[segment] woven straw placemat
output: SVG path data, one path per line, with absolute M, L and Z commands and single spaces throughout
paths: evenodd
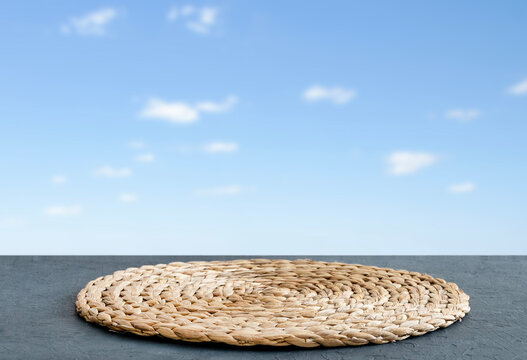
M 383 344 L 422 334 L 447 326 L 464 317 L 469 310 L 468 297 L 456 284 L 421 273 L 368 266 L 306 260 L 278 260 L 255 259 L 251 260 L 175 263 L 126 269 L 91 281 L 78 294 L 76 304 L 77 312 L 89 322 L 97 323 L 115 331 L 123 331 L 145 336 L 156 335 L 167 338 L 195 342 L 218 342 L 241 346 L 260 345 L 284 346 L 293 345 L 302 347 L 360 345 L 371 343 Z

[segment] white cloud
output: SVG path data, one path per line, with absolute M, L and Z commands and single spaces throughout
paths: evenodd
M 137 201 L 137 196 L 134 194 L 128 193 L 124 193 L 119 196 L 119 200 L 122 202 L 127 203 L 132 203 Z
M 127 146 L 133 149 L 142 149 L 146 146 L 144 142 L 139 140 L 133 140 L 135 141 L 130 141 Z
M 51 179 L 51 182 L 54 184 L 63 184 L 67 182 L 67 177 L 63 175 L 59 174 L 58 175 L 54 175 Z
M 61 30 L 64 34 L 68 34 L 74 32 L 80 35 L 93 36 L 101 36 L 105 34 L 107 25 L 117 16 L 117 10 L 110 8 L 104 8 L 79 17 L 72 18 L 66 23 L 61 26 Z
M 217 23 L 218 9 L 213 7 L 206 7 L 196 8 L 190 5 L 186 5 L 181 8 L 176 7 L 172 7 L 167 14 L 167 19 L 172 22 L 173 22 L 180 18 L 185 18 L 187 28 L 199 34 L 208 34 L 213 26 Z
M 62 206 L 64 205 L 54 205 L 56 206 L 51 206 L 43 210 L 43 214 L 50 216 L 71 216 L 79 214 L 83 211 L 83 207 L 80 205 Z
M 140 154 L 134 157 L 134 160 L 137 162 L 149 163 L 154 161 L 155 159 L 155 158 L 154 154 L 150 153 L 143 153 L 145 154 Z
M 141 117 L 158 119 L 174 123 L 190 123 L 195 122 L 198 118 L 198 111 L 188 104 L 181 102 L 169 102 L 159 99 L 150 99 L 140 115 Z
M 13 216 L 10 216 L 0 219 L 0 228 L 17 227 L 24 225 L 25 221 L 21 218 Z
M 146 118 L 151 118 L 172 123 L 192 123 L 198 120 L 200 113 L 216 113 L 228 111 L 238 102 L 238 98 L 233 95 L 229 95 L 224 101 L 216 103 L 209 101 L 204 101 L 198 102 L 194 105 L 183 102 L 169 102 L 159 99 L 150 99 L 144 109 L 141 111 L 140 116 Z
M 226 153 L 235 152 L 237 151 L 239 147 L 237 143 L 233 142 L 222 142 L 218 141 L 216 142 L 212 142 L 208 144 L 206 144 L 203 148 L 204 151 L 208 153 Z
M 331 101 L 336 104 L 343 104 L 348 102 L 354 98 L 357 93 L 355 90 L 342 88 L 337 86 L 335 87 L 325 87 L 317 85 L 313 85 L 305 90 L 302 96 L 305 100 L 314 102 L 312 101 L 326 100 Z
M 527 94 L 527 79 L 524 79 L 524 80 L 512 86 L 508 89 L 508 93 L 514 95 L 523 95 Z
M 453 193 L 465 193 L 474 191 L 475 187 L 475 184 L 471 182 L 464 182 L 462 183 L 454 184 L 450 185 L 447 189 L 448 192 Z
M 195 192 L 197 195 L 204 196 L 226 196 L 235 195 L 239 194 L 245 190 L 240 186 L 238 185 L 227 185 L 229 186 L 216 187 L 214 188 L 200 189 Z
M 95 171 L 95 175 L 111 178 L 122 178 L 130 176 L 133 172 L 128 168 L 116 168 L 109 166 L 103 166 Z
M 477 118 L 481 115 L 481 111 L 477 109 L 453 109 L 446 112 L 445 115 L 446 118 L 451 119 L 457 120 L 463 122 L 468 122 Z
M 400 151 L 398 152 L 394 152 L 388 156 L 387 160 L 389 167 L 389 173 L 393 175 L 401 175 L 413 173 L 425 167 L 429 166 L 433 164 L 437 161 L 437 157 L 433 154 L 421 152 L 416 152 Z

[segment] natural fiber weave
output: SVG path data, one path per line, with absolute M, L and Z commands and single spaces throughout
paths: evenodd
M 468 296 L 455 284 L 420 273 L 367 266 L 304 260 L 277 260 L 255 259 L 251 260 L 175 263 L 126 269 L 91 281 L 79 292 L 76 303 L 78 313 L 88 321 L 100 324 L 116 331 L 123 331 L 145 336 L 156 335 L 172 339 L 197 342 L 218 342 L 241 346 L 260 345 L 284 346 L 293 345 L 304 347 L 359 345 L 391 342 L 422 334 L 447 326 L 464 317 L 469 310 Z

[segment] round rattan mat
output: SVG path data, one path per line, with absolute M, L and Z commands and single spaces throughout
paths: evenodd
M 260 345 L 284 346 L 294 345 L 303 347 L 361 345 L 369 343 L 387 343 L 426 333 L 447 326 L 464 317 L 469 310 L 468 297 L 456 284 L 421 273 L 368 266 L 306 260 L 278 260 L 255 259 L 251 260 L 175 263 L 126 269 L 91 281 L 78 294 L 76 304 L 77 312 L 89 322 L 97 323 L 115 331 L 129 332 L 145 336 L 157 335 L 166 338 L 196 342 L 218 342 L 241 346 Z

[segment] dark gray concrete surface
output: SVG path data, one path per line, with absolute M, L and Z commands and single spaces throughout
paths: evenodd
M 265 347 L 241 348 L 215 344 L 198 344 L 112 333 L 101 327 L 87 323 L 75 314 L 74 302 L 77 293 L 89 280 L 128 267 L 177 261 L 231 259 L 248 257 L 204 256 L 156 256 L 118 257 L 114 256 L 56 257 L 33 256 L 19 257 L 0 257 L 0 359 L 211 359 L 215 360 L 258 359 L 377 359 L 527 359 L 527 257 L 513 256 L 500 257 L 484 256 L 319 256 L 311 259 L 391 267 L 423 272 L 455 282 L 470 296 L 471 311 L 464 320 L 444 329 L 392 344 L 326 349 L 271 348 Z M 280 258 L 296 258 L 289 255 Z

